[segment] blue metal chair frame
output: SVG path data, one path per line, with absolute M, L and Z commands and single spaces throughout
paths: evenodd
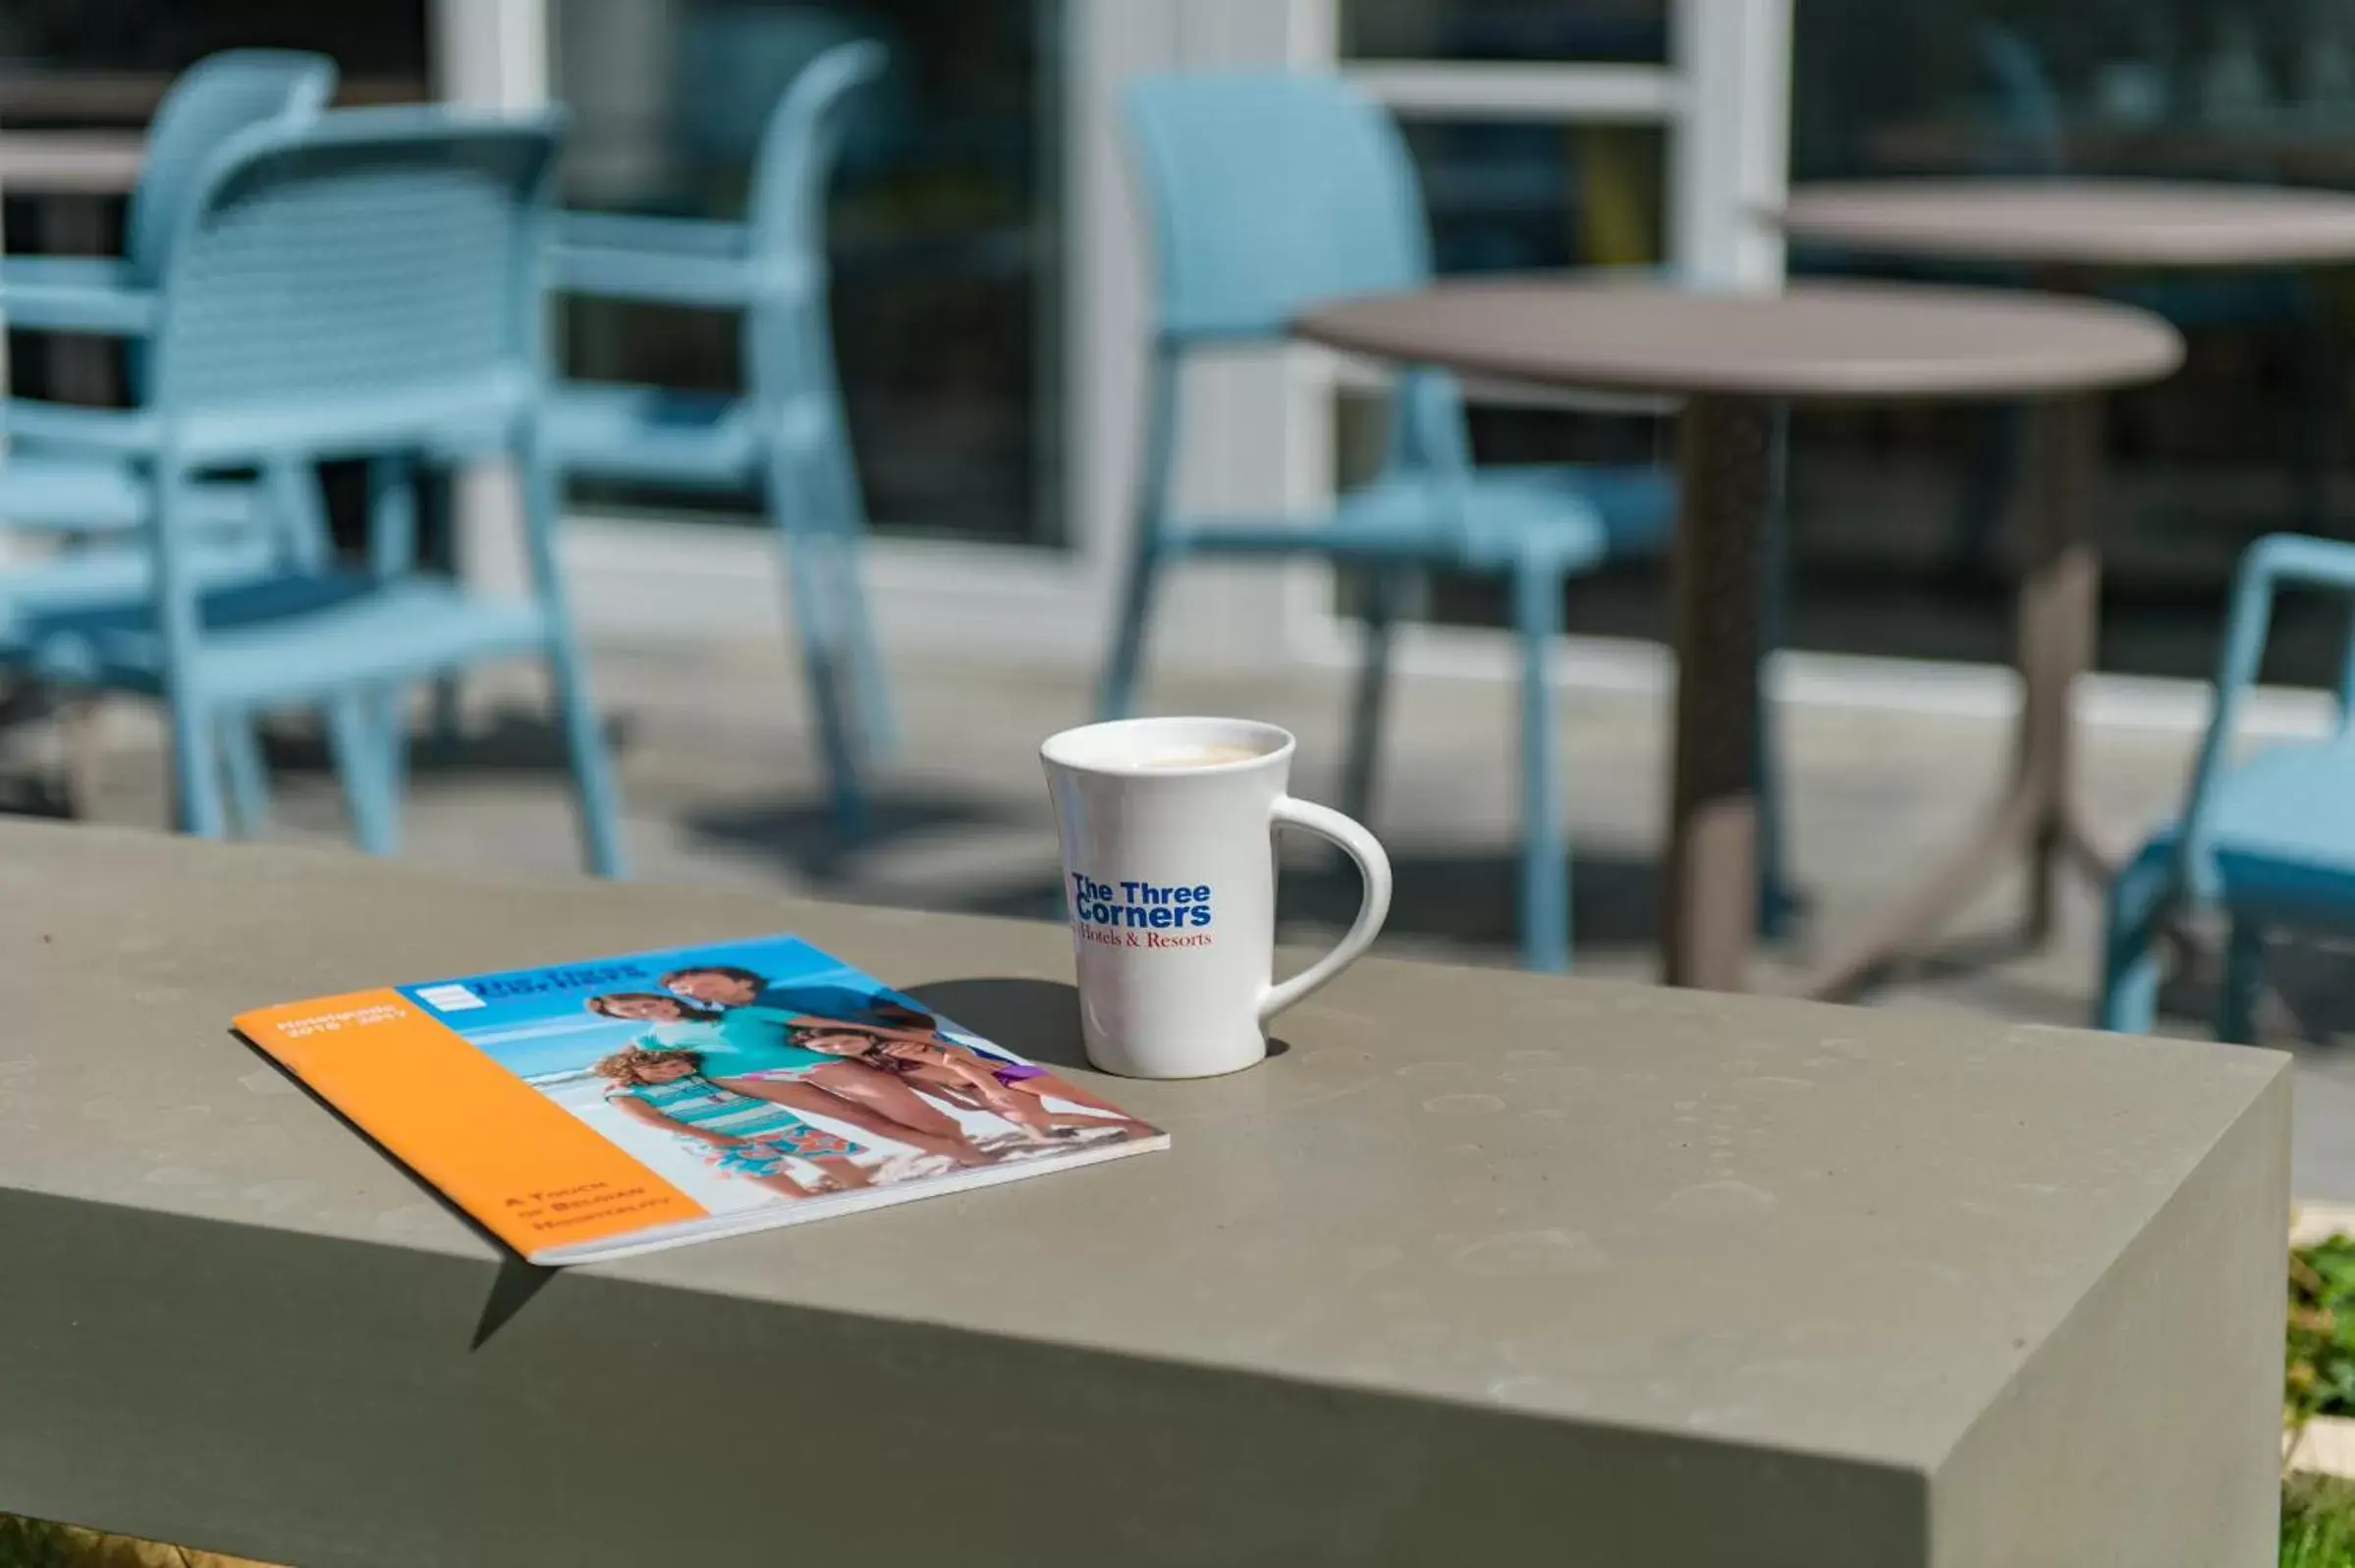
M 169 704 L 178 815 L 187 832 L 221 838 L 227 825 L 213 741 L 219 727 L 282 706 L 324 708 L 357 839 L 374 853 L 394 847 L 402 777 L 392 711 L 412 682 L 502 657 L 538 656 L 548 663 L 570 752 L 587 862 L 602 875 L 622 872 L 614 790 L 575 642 L 555 556 L 556 483 L 539 418 L 546 390 L 542 276 L 560 116 L 493 117 L 407 107 L 253 125 L 214 151 L 166 246 L 155 306 L 147 402 L 137 410 L 103 410 L 17 401 L 0 406 L 8 433 L 74 455 L 130 464 L 150 490 L 141 536 L 153 567 L 145 603 L 32 606 L 0 597 L 0 659 L 47 679 L 156 693 Z M 505 452 L 521 472 L 533 597 L 518 604 L 485 601 L 409 569 L 408 516 L 393 501 L 377 508 L 370 571 L 298 565 L 219 586 L 198 569 L 205 537 L 189 511 L 190 484 L 206 471 L 242 466 L 298 472 L 324 459 L 367 458 L 380 473 L 415 452 L 451 459 Z
M 322 111 L 336 87 L 337 70 L 331 58 L 301 51 L 230 50 L 208 56 L 182 74 L 157 109 L 145 139 L 140 177 L 131 198 L 122 257 L 15 257 L 0 259 L 0 308 L 11 330 L 100 335 L 135 340 L 130 365 L 135 395 L 144 396 L 148 358 L 138 343 L 152 331 L 156 317 L 155 290 L 166 249 L 207 160 L 223 142 L 249 126 L 275 120 L 303 121 Z M 64 460 L 37 451 L 14 453 L 0 475 L 0 521 L 9 527 L 78 534 L 127 532 L 138 526 L 144 491 L 119 464 Z M 246 486 L 214 485 L 199 492 L 203 514 L 230 525 L 248 521 L 257 512 Z M 293 498 L 315 526 L 315 501 L 275 494 L 280 505 Z
M 2096 1025 L 2145 1034 L 2154 1026 L 2160 978 L 2160 948 L 2167 922 L 2187 912 L 2221 911 L 2230 928 L 2216 1024 L 2220 1039 L 2248 1044 L 2253 1035 L 2267 932 L 2275 927 L 2355 928 L 2355 637 L 2350 637 L 2342 665 L 2334 731 L 2326 738 L 2268 744 L 2237 760 L 2230 756 L 2234 732 L 2259 671 L 2275 595 L 2283 586 L 2323 590 L 2355 603 L 2355 545 L 2284 533 L 2262 539 L 2245 551 L 2235 575 L 2215 690 L 2215 708 L 2179 820 L 2155 834 L 2114 881 L 2109 900 Z
M 1664 470 L 1563 465 L 1506 467 L 1473 464 L 1460 391 L 1453 377 L 1430 368 L 1404 368 L 1396 379 L 1386 459 L 1377 476 L 1319 518 L 1179 517 L 1172 492 L 1182 362 L 1197 351 L 1281 343 L 1301 311 L 1330 297 L 1420 288 L 1433 274 L 1418 181 L 1394 123 L 1376 103 L 1332 76 L 1252 72 L 1151 78 L 1131 85 L 1124 105 L 1142 181 L 1158 282 L 1136 535 L 1097 707 L 1106 719 L 1131 712 L 1155 587 L 1163 568 L 1189 556 L 1320 556 L 1366 574 L 1365 643 L 1344 775 L 1343 809 L 1366 816 L 1378 758 L 1392 630 L 1416 572 L 1435 565 L 1506 577 L 1520 653 L 1521 847 L 1518 898 L 1521 961 L 1532 970 L 1565 971 L 1570 959 L 1570 902 L 1558 738 L 1547 664 L 1561 629 L 1562 583 L 1619 554 L 1658 552 L 1673 525 L 1674 486 Z M 1774 822 L 1774 792 L 1762 779 L 1762 816 Z
M 206 160 L 223 141 L 247 126 L 279 119 L 301 122 L 319 113 L 333 95 L 338 69 L 327 56 L 300 51 L 243 49 L 209 55 L 182 74 L 159 105 L 146 135 L 139 181 L 132 195 L 122 257 L 0 257 L 0 310 L 12 330 L 100 335 L 135 340 L 130 362 L 134 394 L 143 394 L 147 359 L 139 344 L 155 325 L 155 288 L 165 249 Z M 147 490 L 127 464 L 46 453 L 36 445 L 18 447 L 0 466 L 0 527 L 64 535 L 78 546 L 46 563 L 11 569 L 0 592 L 14 606 L 89 604 L 106 597 L 134 603 L 146 592 L 144 553 L 80 549 L 93 539 L 131 534 L 144 520 Z M 281 471 L 270 474 L 260 495 L 246 483 L 207 482 L 191 490 L 191 514 L 227 532 L 269 524 L 287 551 L 310 560 L 325 553 L 325 524 L 309 475 Z M 240 820 L 257 829 L 266 814 L 266 774 L 252 732 L 233 725 L 222 736 Z M 232 541 L 202 554 L 200 570 L 234 574 L 260 568 L 271 558 L 248 541 Z
M 866 810 L 859 764 L 890 743 L 894 725 L 859 570 L 866 519 L 836 374 L 828 313 L 825 210 L 828 184 L 855 91 L 881 75 L 887 58 L 881 45 L 862 40 L 830 47 L 797 74 L 769 118 L 756 167 L 747 223 L 574 213 L 564 215 L 556 259 L 557 287 L 574 294 L 739 312 L 746 395 L 733 399 L 623 384 L 568 383 L 558 389 L 548 419 L 557 462 L 567 474 L 723 489 L 759 484 L 782 544 L 787 589 L 825 757 L 835 822 L 848 834 L 861 830 Z

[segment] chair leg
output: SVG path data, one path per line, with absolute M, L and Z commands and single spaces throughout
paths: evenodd
M 372 694 L 355 688 L 334 694 L 326 705 L 328 736 L 356 841 L 364 852 L 374 855 L 393 854 L 397 843 L 397 803 L 386 784 L 385 751 L 380 720 Z
M 379 738 L 379 764 L 384 787 L 396 813 L 405 799 L 408 779 L 410 747 L 409 717 L 409 687 L 394 682 L 374 692 L 372 722 Z
M 217 743 L 220 713 L 206 700 L 198 666 L 200 615 L 196 585 L 187 568 L 185 520 L 180 514 L 191 473 L 177 458 L 161 458 L 150 475 L 155 514 L 151 530 L 156 622 L 164 655 L 164 687 L 170 738 L 174 819 L 182 832 L 207 838 L 225 838 L 228 825 L 221 781 L 221 756 Z
M 568 633 L 552 644 L 548 661 L 556 704 L 565 734 L 579 815 L 584 854 L 592 874 L 607 879 L 622 879 L 629 875 L 619 828 L 618 796 L 604 740 L 575 646 Z
M 2096 1028 L 2118 1032 L 2148 1034 L 2154 1029 L 2161 973 L 2160 945 L 2162 918 L 2173 899 L 2173 846 L 2161 842 L 2148 845 L 2113 879 L 2107 906 L 2100 992 L 2093 1021 Z
M 2243 1045 L 2256 1044 L 2256 1016 L 2263 992 L 2266 949 L 2264 926 L 2252 918 L 2236 917 L 2231 925 L 2225 951 L 2217 1018 L 2217 1037 L 2222 1041 Z
M 95 694 L 76 694 L 67 695 L 57 717 L 62 754 L 61 764 L 67 816 L 78 821 L 94 815 L 101 786 L 104 762 L 101 699 Z
M 1098 685 L 1096 715 L 1099 721 L 1122 719 L 1134 713 L 1138 676 L 1157 576 L 1172 552 L 1165 524 L 1170 507 L 1181 375 L 1177 351 L 1163 344 L 1154 352 L 1147 381 L 1133 551 L 1127 562 L 1123 592 L 1116 611 L 1113 644 Z
M 223 714 L 215 723 L 235 831 L 240 838 L 259 837 L 268 830 L 271 811 L 269 776 L 259 736 L 257 716 L 248 712 Z
M 1364 639 L 1353 703 L 1340 809 L 1362 823 L 1371 822 L 1388 692 L 1393 633 L 1408 579 L 1399 568 L 1377 568 L 1366 576 L 1367 598 L 1363 616 Z
M 583 852 L 593 875 L 616 880 L 629 874 L 621 839 L 618 792 L 575 637 L 556 555 L 555 534 L 560 517 L 556 474 L 544 452 L 528 447 L 518 460 L 534 587 L 547 622 L 546 655 L 558 719 L 564 731 L 578 811 Z
M 227 837 L 228 824 L 220 782 L 219 757 L 214 744 L 216 732 L 214 718 L 192 695 L 182 693 L 170 699 L 170 722 L 176 821 L 181 832 L 201 838 L 219 839 Z
M 1515 619 L 1522 659 L 1520 730 L 1522 857 L 1519 877 L 1520 949 L 1524 968 L 1558 974 L 1570 968 L 1570 882 L 1559 773 L 1557 723 L 1550 677 L 1551 652 L 1561 622 L 1560 574 L 1523 563 L 1512 579 Z
M 430 707 L 428 723 L 428 742 L 432 756 L 446 760 L 457 755 L 462 737 L 464 693 L 462 675 L 451 673 L 436 677 L 430 685 Z
M 1141 541 L 1128 564 L 1117 614 L 1113 644 L 1098 688 L 1095 717 L 1100 722 L 1130 717 L 1135 711 L 1139 671 L 1162 553 L 1153 543 Z
M 1766 682 L 1767 666 L 1782 640 L 1787 584 L 1788 517 L 1787 494 L 1788 406 L 1778 404 L 1773 423 L 1772 491 L 1765 520 L 1761 571 L 1765 599 L 1760 612 L 1760 678 L 1757 684 L 1753 725 L 1753 784 L 1757 803 L 1756 834 L 1758 890 L 1757 932 L 1771 941 L 1785 935 L 1800 902 L 1789 873 L 1781 780 L 1779 715 Z
M 848 448 L 848 433 L 838 425 L 829 450 L 817 459 L 823 477 L 835 587 L 855 692 L 856 737 L 868 762 L 887 757 L 899 748 L 901 731 L 886 664 L 875 633 L 864 570 L 866 532 L 863 501 Z
M 771 514 L 779 526 L 787 590 L 828 776 L 829 796 L 836 832 L 849 840 L 863 836 L 867 823 L 866 800 L 859 766 L 861 748 L 853 735 L 849 686 L 855 676 L 846 670 L 845 628 L 840 604 L 827 579 L 828 542 L 820 518 L 822 487 L 813 489 L 804 458 L 781 450 L 772 454 L 768 474 Z
M 281 548 L 291 565 L 313 568 L 324 567 L 333 557 L 331 533 L 318 485 L 316 469 L 307 462 L 277 461 L 266 466 L 262 474 L 264 491 L 275 511 Z

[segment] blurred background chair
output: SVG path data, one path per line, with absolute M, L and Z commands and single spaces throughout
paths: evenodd
M 139 179 L 130 200 L 120 257 L 0 257 L 0 309 L 11 331 L 90 334 L 128 340 L 127 366 L 134 400 L 146 395 L 149 356 L 143 342 L 155 319 L 155 291 L 165 253 L 207 161 L 221 144 L 250 124 L 314 117 L 333 95 L 338 70 L 323 54 L 242 48 L 208 56 L 181 75 L 158 107 L 145 137 Z M 142 550 L 107 548 L 146 522 L 149 491 L 125 460 L 49 449 L 36 439 L 15 434 L 0 469 L 0 527 L 53 536 L 62 546 L 46 560 L 11 568 L 4 583 L 7 601 L 20 609 L 138 602 L 146 594 L 148 555 Z M 276 536 L 280 551 L 312 563 L 324 558 L 327 532 L 310 472 L 280 467 L 260 492 L 248 482 L 213 480 L 190 486 L 189 525 L 225 534 L 258 531 Z M 260 751 L 250 731 L 235 729 L 224 736 L 240 818 L 257 826 L 266 799 Z M 217 539 L 194 557 L 202 571 L 242 572 L 275 553 L 259 539 Z
M 1344 775 L 1343 810 L 1366 816 L 1378 762 L 1391 632 L 1418 571 L 1435 567 L 1506 577 L 1521 659 L 1519 953 L 1527 968 L 1561 971 L 1570 963 L 1570 906 L 1558 734 L 1548 666 L 1561 625 L 1563 583 L 1619 554 L 1660 552 L 1672 527 L 1675 495 L 1665 469 L 1566 465 L 1487 467 L 1473 464 L 1458 384 L 1440 371 L 1407 370 L 1394 384 L 1388 446 L 1380 473 L 1322 517 L 1178 517 L 1172 509 L 1182 363 L 1192 351 L 1284 342 L 1291 319 L 1316 302 L 1343 296 L 1414 289 L 1432 278 L 1429 242 L 1416 176 L 1387 112 L 1337 78 L 1305 74 L 1241 73 L 1157 78 L 1135 83 L 1125 103 L 1146 203 L 1158 286 L 1137 534 L 1097 707 L 1106 719 L 1132 711 L 1156 581 L 1166 567 L 1191 556 L 1325 556 L 1365 579 L 1365 643 Z M 1775 818 L 1774 791 L 1762 780 L 1763 818 Z
M 880 76 L 887 58 L 880 44 L 857 40 L 827 48 L 797 74 L 767 119 L 746 223 L 567 213 L 555 258 L 558 287 L 575 294 L 739 312 L 745 395 L 731 397 L 626 384 L 572 382 L 557 389 L 548 417 L 552 453 L 565 474 L 727 489 L 758 484 L 779 536 L 791 609 L 826 762 L 834 820 L 846 834 L 860 831 L 866 810 L 860 764 L 891 739 L 892 727 L 885 676 L 872 635 L 860 566 L 866 519 L 833 360 L 825 244 L 825 193 L 856 90 Z
M 2159 948 L 2169 922 L 2185 914 L 2221 913 L 2229 927 L 2216 1027 L 2219 1039 L 2251 1042 L 2268 931 L 2276 927 L 2355 928 L 2355 637 L 2350 637 L 2343 660 L 2334 732 L 2326 738 L 2272 743 L 2239 760 L 2230 756 L 2236 724 L 2260 670 L 2276 593 L 2284 587 L 2323 590 L 2355 604 L 2355 545 L 2292 535 L 2263 538 L 2245 553 L 2237 570 L 2216 681 L 2213 713 L 2180 818 L 2153 836 L 2115 880 L 2109 897 L 2096 1023 L 2101 1028 L 2139 1033 L 2153 1030 L 2160 980 Z
M 168 705 L 178 818 L 188 832 L 218 838 L 227 831 L 217 734 L 270 710 L 323 709 L 356 838 L 372 853 L 393 848 L 404 779 L 396 717 L 412 683 L 498 658 L 545 659 L 567 741 L 587 864 L 604 876 L 623 869 L 615 798 L 555 563 L 556 485 L 539 420 L 546 380 L 541 321 L 548 184 L 558 142 L 556 116 L 495 118 L 415 107 L 251 125 L 215 151 L 184 204 L 162 257 L 142 406 L 115 411 L 14 400 L 3 408 L 8 432 L 63 454 L 124 464 L 140 479 L 149 591 L 137 603 L 35 604 L 0 591 L 0 659 L 50 681 L 156 694 Z M 520 602 L 489 601 L 413 568 L 412 517 L 389 481 L 374 512 L 367 568 L 279 560 L 226 582 L 201 570 L 209 538 L 191 509 L 191 482 L 223 468 L 301 472 L 327 459 L 367 459 L 381 477 L 418 452 L 441 461 L 505 453 L 520 469 L 532 594 Z

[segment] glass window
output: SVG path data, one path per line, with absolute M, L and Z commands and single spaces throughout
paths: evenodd
M 1433 237 L 1435 265 L 1442 273 L 1649 265 L 1662 255 L 1663 135 L 1654 127 L 1571 126 L 1556 121 L 1451 120 L 1411 118 L 1401 125 L 1421 185 Z
M 1414 119 L 1401 124 L 1421 183 L 1433 236 L 1435 265 L 1443 273 L 1652 266 L 1662 259 L 1666 139 L 1656 127 L 1567 125 L 1559 121 Z M 1666 460 L 1666 427 L 1657 417 L 1475 399 L 1466 413 L 1477 460 L 1494 463 L 1581 461 L 1637 465 Z M 1575 630 L 1654 635 L 1664 585 L 1651 565 L 1634 562 L 1571 587 L 1569 611 Z M 1336 447 L 1339 482 L 1347 487 L 1372 475 L 1385 436 L 1386 401 L 1377 394 L 1344 390 L 1339 403 Z M 1503 625 L 1509 607 L 1494 579 L 1436 574 L 1421 612 L 1432 621 Z
M 170 76 L 207 53 L 231 47 L 309 48 L 333 56 L 363 97 L 414 99 L 423 95 L 426 72 L 426 0 L 348 0 L 338 5 L 297 0 L 11 0 L 0 8 L 0 60 L 10 90 L 0 94 L 0 112 L 12 126 L 36 121 L 141 126 Z
M 2355 188 L 2355 0 L 1805 0 L 1794 8 L 1791 180 L 1985 174 L 2174 177 Z M 2190 358 L 2173 379 L 2110 399 L 2102 667 L 2195 677 L 2207 674 L 2232 562 L 2253 536 L 2283 526 L 2337 534 L 2355 497 L 2339 462 L 2355 294 L 2349 268 L 2224 273 L 2170 272 L 2093 279 L 2098 294 L 2158 310 L 2187 335 Z M 1997 408 L 1801 409 L 1791 426 L 1788 642 L 1844 652 L 1999 662 L 2008 658 L 2017 533 L 2011 523 L 2020 451 L 2017 415 Z M 1663 183 L 1658 135 L 1639 131 L 1437 121 L 1408 124 L 1444 271 L 1528 269 L 1657 258 Z M 1471 0 L 1342 0 L 1344 54 L 1379 59 L 1660 58 L 1665 7 Z M 1665 447 L 1656 421 L 1475 406 L 1474 449 L 1484 461 L 1620 460 Z M 1569 590 L 1572 629 L 1659 635 L 1663 606 L 1656 564 L 1619 566 Z M 2321 606 L 2287 606 L 2268 676 L 2326 680 L 2342 618 Z M 1865 274 L 2010 287 L 2038 281 L 2016 270 L 1876 262 L 1799 247 L 1790 255 L 1793 274 Z M 1351 395 L 1342 406 L 1342 476 L 1362 474 L 1381 432 L 1376 400 Z M 1501 621 L 1493 584 L 1440 583 L 1430 613 L 1443 620 Z M 1644 51 L 1548 31 L 1647 21 L 1655 33 Z
M 2341 0 L 1808 0 L 1797 9 L 1792 108 L 1792 180 L 1954 175 L 2173 177 L 2355 188 L 2355 5 Z M 2344 409 L 2344 346 L 2355 317 L 2347 268 L 2218 273 L 2175 271 L 2089 280 L 2099 295 L 2155 309 L 2186 334 L 2190 357 L 2176 377 L 2111 400 L 2102 662 L 2105 668 L 2192 676 L 2207 675 L 2232 561 L 2253 536 L 2283 526 L 2330 533 L 2348 496 L 2334 456 Z M 2017 430 L 2003 415 L 1813 413 L 1798 420 L 1792 471 L 1796 639 L 1809 646 L 1985 658 L 2006 647 L 2014 534 L 2005 517 Z M 2326 679 L 2336 617 L 2291 609 L 2272 671 L 2275 678 Z M 1796 246 L 1793 274 L 1864 272 L 1957 282 L 2030 284 L 2028 274 L 1933 265 L 1888 266 Z
M 1341 0 L 1342 55 L 1364 59 L 1447 59 L 1451 60 L 1659 62 L 1666 57 L 1666 0 L 1584 0 L 1572 5 L 1560 0 Z
M 339 103 L 418 101 L 429 94 L 427 0 L 5 0 L 0 5 L 0 126 L 128 138 L 139 135 L 175 75 L 206 54 L 234 46 L 311 49 L 334 58 L 340 70 Z M 22 180 L 7 190 L 0 226 L 11 253 L 107 254 L 120 252 L 124 195 L 44 191 Z M 9 333 L 8 365 L 12 387 L 27 396 L 97 405 L 121 401 L 126 383 L 118 346 L 95 338 Z M 353 464 L 329 464 L 325 476 L 339 538 L 359 538 L 360 477 Z M 429 508 L 424 540 L 429 556 L 443 550 L 443 540 Z
M 574 107 L 577 141 L 565 178 L 569 204 L 605 210 L 739 218 L 753 155 L 769 108 L 800 64 L 843 37 L 875 36 L 892 51 L 888 77 L 864 98 L 845 147 L 830 219 L 837 359 L 869 506 L 879 529 L 1040 542 L 1061 538 L 1060 191 L 1061 5 L 1030 0 L 883 0 L 822 8 L 742 0 L 552 0 L 558 94 Z M 564 352 L 574 375 L 723 392 L 739 386 L 736 323 L 728 316 L 576 299 L 568 304 Z M 590 499 L 646 509 L 710 508 L 711 499 L 633 489 Z

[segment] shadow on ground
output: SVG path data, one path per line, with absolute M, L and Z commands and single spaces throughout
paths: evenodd
M 1393 849 L 1395 895 L 1385 933 L 1508 952 L 1517 949 L 1517 864 L 1507 855 L 1429 853 Z M 1578 948 L 1651 948 L 1658 939 L 1658 875 L 1653 863 L 1595 854 L 1577 858 L 1573 886 L 1573 938 Z M 1345 928 L 1358 909 L 1360 887 L 1354 871 L 1343 866 L 1289 865 L 1282 869 L 1278 904 L 1283 922 Z M 949 892 L 927 907 L 1020 918 L 1062 920 L 1065 903 L 1057 868 L 1047 867 L 1036 876 L 960 892 Z
M 503 706 L 493 713 L 469 715 L 462 732 L 439 734 L 428 717 L 413 717 L 409 727 L 408 764 L 414 774 L 569 775 L 570 761 L 562 731 L 543 710 Z M 307 717 L 266 721 L 261 731 L 265 756 L 274 773 L 328 773 L 332 762 L 323 730 Z M 628 715 L 610 715 L 603 726 L 608 754 L 619 761 L 638 738 L 638 727 Z
M 900 789 L 878 793 L 869 800 L 863 833 L 854 840 L 844 838 L 823 798 L 760 799 L 693 808 L 683 816 L 682 825 L 690 841 L 729 851 L 763 856 L 819 883 L 819 890 L 851 897 L 866 896 L 857 869 L 860 856 L 917 835 L 1017 826 L 1022 819 L 980 796 L 964 793 L 920 793 Z M 962 907 L 952 900 L 925 907 Z

